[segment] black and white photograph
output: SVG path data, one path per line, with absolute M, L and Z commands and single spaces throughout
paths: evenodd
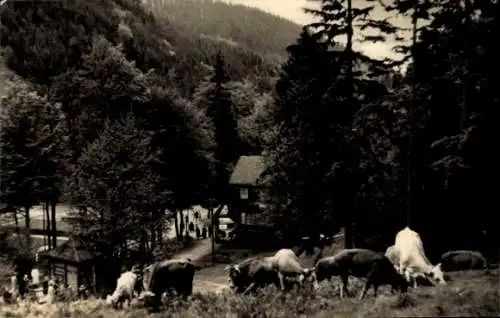
M 129 317 L 227 318 L 352 317 L 491 317 L 500 316 L 500 233 L 499 206 L 500 154 L 495 155 L 495 116 L 500 116 L 500 1 L 494 0 L 0 0 L 0 318 Z

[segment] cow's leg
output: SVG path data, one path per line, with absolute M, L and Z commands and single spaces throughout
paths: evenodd
M 404 266 L 403 262 L 400 261 L 399 263 L 398 270 L 401 275 L 404 275 L 406 270 L 405 266 Z
M 413 288 L 417 288 L 418 287 L 417 278 L 415 277 L 413 277 Z
M 248 293 L 250 291 L 255 287 L 256 283 L 254 282 L 252 282 L 245 290 L 243 293 L 244 294 Z
M 370 280 L 368 279 L 365 285 L 364 286 L 362 291 L 359 297 L 359 300 L 362 300 L 371 286 L 372 284 Z
M 284 291 L 285 289 L 284 279 L 284 275 L 280 272 L 278 272 L 278 274 L 280 282 L 281 290 Z
M 340 296 L 342 299 L 344 295 L 344 292 L 348 297 L 350 296 L 347 285 L 348 285 L 348 275 L 341 275 L 342 287 L 341 285 Z
M 411 283 L 412 276 L 411 274 L 411 270 L 408 268 L 405 269 L 403 274 L 407 282 Z

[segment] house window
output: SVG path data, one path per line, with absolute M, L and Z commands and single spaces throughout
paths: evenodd
M 244 200 L 248 200 L 249 194 L 248 189 L 246 188 L 241 188 L 240 191 L 240 199 Z

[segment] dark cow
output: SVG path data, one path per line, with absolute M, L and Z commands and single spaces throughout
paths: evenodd
M 470 270 L 475 269 L 487 269 L 487 261 L 480 251 L 466 250 L 457 250 L 455 251 L 451 251 L 444 253 L 441 257 L 441 261 L 443 270 L 448 271 Z
M 366 249 L 344 249 L 335 255 L 330 257 L 324 257 L 317 262 L 315 268 L 315 273 L 317 281 L 327 280 L 334 276 L 340 276 L 342 283 L 340 297 L 343 298 L 344 292 L 348 294 L 347 284 L 349 275 L 357 277 L 366 277 L 367 281 L 360 296 L 361 300 L 369 289 L 373 284 L 375 296 L 380 285 L 391 285 L 393 290 L 397 289 L 403 292 L 407 292 L 408 284 L 402 275 L 397 272 L 390 260 L 381 253 L 376 252 Z
M 190 259 L 173 259 L 155 263 L 143 269 L 143 276 L 142 278 L 144 290 L 139 299 L 145 299 L 148 304 L 157 309 L 161 301 L 162 294 L 168 292 L 169 289 L 172 289 L 184 298 L 192 294 L 194 276 L 196 268 Z
M 228 280 L 233 290 L 238 293 L 244 292 L 244 294 L 266 286 L 274 284 L 279 290 L 280 286 L 280 282 L 277 270 L 273 266 L 272 261 L 271 263 L 267 257 L 255 257 L 249 258 L 235 265 L 227 265 L 224 270 L 229 272 L 229 276 Z

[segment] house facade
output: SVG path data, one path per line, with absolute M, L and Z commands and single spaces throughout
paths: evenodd
M 262 182 L 261 178 L 265 170 L 264 160 L 262 156 L 241 156 L 234 168 L 229 182 L 231 189 L 231 202 L 229 206 L 229 213 L 232 219 L 242 225 L 270 225 L 269 217 L 266 213 L 265 196 L 269 193 L 269 189 Z

